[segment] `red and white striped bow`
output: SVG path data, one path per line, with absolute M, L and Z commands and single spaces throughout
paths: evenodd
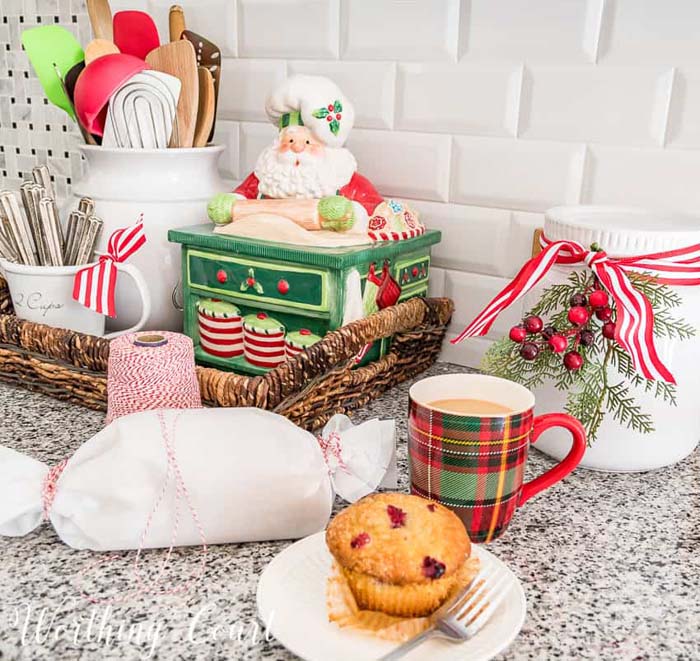
M 109 239 L 106 254 L 100 255 L 98 262 L 78 271 L 74 279 L 73 298 L 91 310 L 112 317 L 116 316 L 115 303 L 115 293 L 117 274 L 116 262 L 123 262 L 139 249 L 146 242 L 146 238 L 143 226 L 142 214 L 135 225 L 114 231 Z
M 452 343 L 456 344 L 466 338 L 486 334 L 500 312 L 522 297 L 538 283 L 554 264 L 574 264 L 585 263 L 598 278 L 601 284 L 614 300 L 617 312 L 615 339 L 629 354 L 637 371 L 648 379 L 665 381 L 675 384 L 675 379 L 658 355 L 654 342 L 653 333 L 654 313 L 649 300 L 636 290 L 627 276 L 627 272 L 649 273 L 660 283 L 671 285 L 700 285 L 700 244 L 674 250 L 637 256 L 616 258 L 610 257 L 603 251 L 588 250 L 576 241 L 551 241 L 542 236 L 543 252 L 528 261 L 514 278 L 463 331 Z

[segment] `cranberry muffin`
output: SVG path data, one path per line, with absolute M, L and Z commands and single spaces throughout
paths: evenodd
M 330 524 L 326 533 L 326 542 L 349 586 L 360 609 L 380 611 L 387 614 L 406 617 L 418 617 L 428 615 L 435 611 L 464 580 L 462 573 L 471 550 L 470 542 L 463 524 L 453 512 L 439 504 L 412 495 L 397 493 L 381 493 L 367 496 L 339 513 Z

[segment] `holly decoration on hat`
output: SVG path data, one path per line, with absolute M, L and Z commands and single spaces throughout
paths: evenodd
M 342 103 L 337 99 L 325 106 L 312 111 L 312 116 L 318 119 L 326 119 L 329 128 L 335 137 L 338 135 L 340 128 L 340 122 L 342 119 Z
M 520 323 L 510 329 L 508 336 L 494 343 L 486 354 L 482 367 L 485 372 L 521 383 L 529 388 L 537 388 L 550 381 L 558 390 L 566 392 L 566 412 L 579 419 L 585 425 L 589 443 L 593 442 L 606 415 L 611 415 L 616 421 L 641 433 L 654 432 L 654 419 L 637 402 L 634 391 L 649 392 L 672 405 L 676 402 L 675 385 L 662 381 L 647 380 L 636 371 L 630 357 L 615 340 L 616 319 L 614 302 L 590 271 L 571 273 L 566 283 L 554 285 L 544 290 L 538 303 L 528 312 Z M 674 290 L 645 274 L 632 274 L 630 278 L 635 288 L 649 300 L 654 312 L 654 336 L 686 340 L 695 334 L 694 326 L 671 316 L 670 310 L 683 302 Z

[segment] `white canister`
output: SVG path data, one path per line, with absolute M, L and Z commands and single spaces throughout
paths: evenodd
M 147 243 L 128 259 L 142 271 L 148 285 L 153 306 L 144 326 L 149 329 L 182 331 L 182 314 L 173 304 L 173 293 L 179 282 L 181 272 L 180 245 L 169 243 L 167 235 L 169 229 L 207 222 L 206 205 L 211 196 L 226 189 L 218 173 L 218 160 L 224 148 L 220 146 L 160 150 L 142 149 L 116 149 L 82 145 L 80 149 L 87 162 L 86 175 L 73 186 L 73 198 L 67 205 L 68 210 L 77 208 L 77 200 L 85 195 L 95 200 L 95 214 L 105 222 L 97 247 L 97 251 L 105 251 L 109 237 L 114 230 L 134 224 L 142 213 Z M 117 317 L 107 322 L 108 329 L 123 329 L 134 324 L 139 316 L 138 294 L 133 283 L 122 279 L 117 286 L 116 297 Z
M 677 380 L 677 406 L 673 406 L 637 388 L 631 391 L 643 411 L 652 415 L 655 432 L 647 434 L 638 433 L 616 422 L 608 414 L 600 428 L 597 439 L 586 452 L 580 465 L 592 469 L 614 471 L 642 471 L 660 468 L 680 461 L 692 452 L 700 440 L 700 408 L 698 402 L 700 387 L 700 336 L 685 340 L 654 338 L 660 358 Z M 595 243 L 611 257 L 642 255 L 700 244 L 700 218 L 690 216 L 630 208 L 595 206 L 554 207 L 545 214 L 544 235 L 551 240 L 575 240 L 587 248 Z M 683 304 L 671 310 L 672 316 L 682 318 L 700 331 L 700 286 L 681 286 L 674 289 L 683 298 Z M 540 299 L 543 290 L 551 285 L 565 282 L 573 268 L 584 270 L 584 266 L 556 265 L 525 298 L 524 305 L 527 311 Z M 541 435 L 535 447 L 546 454 L 561 459 L 570 449 L 570 438 L 561 430 L 550 430 Z M 567 394 L 546 383 L 536 390 L 537 414 L 564 410 Z M 614 384 L 623 378 L 612 368 L 609 373 Z
M 37 266 L 18 264 L 0 259 L 0 272 L 7 282 L 16 316 L 29 321 L 97 336 L 104 335 L 106 317 L 84 306 L 73 298 L 74 281 L 76 273 L 90 265 L 60 266 Z M 120 275 L 117 280 L 120 284 L 129 279 L 137 294 L 133 305 L 140 315 L 132 326 L 122 331 L 112 333 L 106 336 L 109 339 L 125 332 L 134 332 L 142 329 L 150 313 L 150 299 L 148 287 L 139 270 L 131 264 L 114 262 Z

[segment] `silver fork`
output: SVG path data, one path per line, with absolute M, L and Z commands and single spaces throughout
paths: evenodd
M 486 623 L 507 594 L 509 577 L 507 570 L 492 565 L 479 572 L 472 582 L 456 595 L 454 599 L 441 607 L 432 617 L 432 623 L 430 628 L 404 643 L 390 653 L 382 657 L 378 661 L 393 661 L 400 658 L 429 638 L 437 636 L 459 643 L 473 637 Z

